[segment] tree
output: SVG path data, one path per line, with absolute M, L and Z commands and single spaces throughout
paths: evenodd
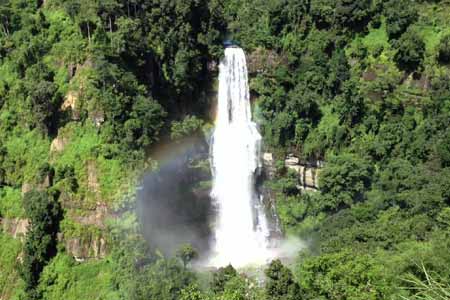
M 4 161 L 5 162 L 7 155 L 7 151 L 5 147 L 4 146 L 0 146 L 0 187 L 1 187 L 5 184 L 6 178 L 6 172 L 3 166 Z
M 450 63 L 450 34 L 447 34 L 441 38 L 438 48 L 438 59 L 440 63 L 446 64 Z
M 447 129 L 443 135 L 443 136 L 437 146 L 437 152 L 440 159 L 443 167 L 449 167 L 450 165 L 450 129 Z
M 191 136 L 199 133 L 204 123 L 204 121 L 200 119 L 195 116 L 188 116 L 183 119 L 184 120 L 178 121 L 176 121 L 172 122 L 171 131 L 171 139 L 176 140 Z
M 410 30 L 402 35 L 400 39 L 395 43 L 397 50 L 394 59 L 400 69 L 405 71 L 410 72 L 417 70 L 421 65 L 424 57 L 425 51 L 425 44 L 423 40 L 415 31 Z
M 207 295 L 201 291 L 199 287 L 196 285 L 191 285 L 181 290 L 179 300 L 206 300 L 210 299 L 209 295 Z
M 46 133 L 55 133 L 58 124 L 57 119 L 57 113 L 61 99 L 57 92 L 57 86 L 53 81 L 51 73 L 43 63 L 40 62 L 27 68 L 24 82 L 26 95 L 27 96 L 26 101 L 31 117 L 30 124 L 32 128 L 38 128 Z
M 186 268 L 187 265 L 194 259 L 198 257 L 198 252 L 189 244 L 184 244 L 178 249 L 176 255 L 182 262 L 184 267 Z
M 371 10 L 372 0 L 364 0 L 360 1 L 350 0 L 338 0 L 337 3 L 335 12 L 338 25 L 342 24 L 352 30 L 360 30 L 364 28 L 368 23 L 373 13 Z
M 390 39 L 395 39 L 401 36 L 407 29 L 410 25 L 418 19 L 418 13 L 414 4 L 413 0 L 390 0 L 384 3 L 384 9 L 386 17 L 387 28 L 387 32 Z
M 328 28 L 332 25 L 334 21 L 335 5 L 335 1 L 325 0 L 319 0 L 317 1 L 311 1 L 311 7 L 310 12 L 312 16 L 314 22 L 319 29 Z
M 277 259 L 272 261 L 269 266 L 265 271 L 265 275 L 267 276 L 267 281 L 265 285 L 265 294 L 267 300 L 301 300 L 301 295 L 300 286 L 295 282 L 291 271 L 282 264 L 280 260 Z
M 230 263 L 228 266 L 219 268 L 219 270 L 213 273 L 213 277 L 211 285 L 213 291 L 217 294 L 223 292 L 225 288 L 226 283 L 238 275 L 236 271 Z
M 78 183 L 74 167 L 71 165 L 64 165 L 60 167 L 62 168 L 57 169 L 55 177 L 55 182 L 63 182 L 66 186 L 70 192 L 77 192 L 79 186 Z
M 195 280 L 194 274 L 185 268 L 180 266 L 179 262 L 173 259 L 166 260 L 164 259 L 159 259 L 159 260 L 148 265 L 140 272 L 136 275 L 135 279 L 137 284 L 137 293 L 138 297 L 133 299 L 145 300 L 150 299 L 173 300 L 178 300 L 183 289 L 193 284 Z
M 331 92 L 335 95 L 341 92 L 342 87 L 345 83 L 350 77 L 350 67 L 348 63 L 347 59 L 345 55 L 345 52 L 339 49 L 334 51 L 333 55 L 330 61 L 330 70 L 329 79 L 328 79 Z
M 365 106 L 364 99 L 358 89 L 358 84 L 355 80 L 351 80 L 343 83 L 343 93 L 336 97 L 336 110 L 339 115 L 340 119 L 340 124 L 344 125 L 348 128 L 352 128 L 362 120 L 365 112 Z
M 361 300 L 370 299 L 386 299 L 392 292 L 388 283 L 392 282 L 392 274 L 379 262 L 367 254 L 361 254 L 357 252 L 346 249 L 340 249 L 334 253 L 324 253 L 319 256 L 309 257 L 303 260 L 298 274 L 301 284 L 308 287 L 305 291 L 305 299 L 328 299 L 332 300 L 347 299 Z
M 30 222 L 30 227 L 27 234 L 24 249 L 23 262 L 21 268 L 20 273 L 25 283 L 25 289 L 30 299 L 39 299 L 39 294 L 36 288 L 39 282 L 40 275 L 44 267 L 56 253 L 57 235 L 59 228 L 59 222 L 62 216 L 61 208 L 58 202 L 50 195 L 45 191 L 39 191 L 33 190 L 25 194 L 24 201 L 25 212 Z
M 332 156 L 328 158 L 327 164 L 320 174 L 319 185 L 320 190 L 327 198 L 326 205 L 332 210 L 334 210 L 349 206 L 356 202 L 360 201 L 364 199 L 364 193 L 370 188 L 373 169 L 368 160 L 359 157 L 353 154 L 341 154 L 337 156 Z
M 423 274 L 424 280 L 412 274 L 409 274 L 408 278 L 404 280 L 406 284 L 413 286 L 409 289 L 412 290 L 413 295 L 409 297 L 403 297 L 407 300 L 418 300 L 425 299 L 429 300 L 448 299 L 450 296 L 450 284 L 449 279 L 442 276 L 437 275 L 428 271 L 426 267 L 422 263 Z

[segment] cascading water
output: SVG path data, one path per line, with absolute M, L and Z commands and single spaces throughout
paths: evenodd
M 214 179 L 212 195 L 216 202 L 218 210 L 215 232 L 215 245 L 209 264 L 217 267 L 226 265 L 230 263 L 237 268 L 253 264 L 263 264 L 272 256 L 268 247 L 269 232 L 266 218 L 261 202 L 255 191 L 254 176 L 261 164 L 260 155 L 260 147 L 261 137 L 251 117 L 246 61 L 244 51 L 239 48 L 225 48 L 225 56 L 220 65 L 217 121 L 212 142 L 212 162 Z

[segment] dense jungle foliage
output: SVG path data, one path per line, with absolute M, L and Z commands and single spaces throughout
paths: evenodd
M 446 0 L 43 0 L 0 0 L 0 219 L 0 299 L 153 299 L 157 300 L 246 299 L 288 300 L 302 299 L 450 299 L 450 2 Z M 238 41 L 248 55 L 265 63 L 249 74 L 255 117 L 263 134 L 266 150 L 276 154 L 276 177 L 265 184 L 276 192 L 277 210 L 285 234 L 302 238 L 308 246 L 288 268 L 276 259 L 266 269 L 264 283 L 241 274 L 230 266 L 214 271 L 195 272 L 189 265 L 197 252 L 186 244 L 171 258 L 147 247 L 134 212 L 134 188 L 139 175 L 156 164 L 147 154 L 163 139 L 177 139 L 208 126 L 215 74 L 213 63 L 220 59 L 226 37 Z M 87 239 L 104 234 L 95 226 L 76 223 L 97 207 L 100 200 L 114 213 L 105 225 L 109 250 L 105 258 L 81 262 L 72 257 L 62 240 Z M 300 190 L 298 176 L 283 166 L 286 154 L 295 154 L 302 162 L 325 161 L 319 177 L 319 192 Z M 14 238 L 7 229 L 5 220 L 27 219 L 30 223 L 26 237 Z

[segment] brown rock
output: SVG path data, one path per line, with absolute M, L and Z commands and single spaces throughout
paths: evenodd
M 100 259 L 106 257 L 107 253 L 107 245 L 106 240 L 102 237 L 96 237 L 90 236 L 83 239 L 79 238 L 70 238 L 65 241 L 65 245 L 67 252 L 71 254 L 77 261 L 83 261 L 93 259 Z
M 70 109 L 75 110 L 78 97 L 78 93 L 75 91 L 69 91 L 66 96 L 64 101 L 61 107 L 62 110 L 66 110 L 70 108 Z
M 103 111 L 99 110 L 95 110 L 91 115 L 91 118 L 94 123 L 97 127 L 100 127 L 105 120 L 105 116 Z
M 285 165 L 287 169 L 294 170 L 299 176 L 301 185 L 299 187 L 300 189 L 311 190 L 319 190 L 318 182 L 319 174 L 320 174 L 320 170 L 323 166 L 323 162 L 319 161 L 310 161 L 303 163 L 300 162 L 300 159 L 291 154 L 285 159 Z
M 23 238 L 27 234 L 29 225 L 29 220 L 27 219 L 11 218 L 13 219 L 5 218 L 0 221 L 3 231 L 9 234 L 15 238 Z
M 75 91 L 69 91 L 66 96 L 61 108 L 62 111 L 70 111 L 71 113 L 72 120 L 79 120 L 80 116 L 80 112 L 77 108 L 79 96 L 79 92 Z
M 22 185 L 21 192 L 23 197 L 24 195 L 32 190 L 33 190 L 33 185 L 30 183 L 23 183 Z
M 74 220 L 83 225 L 92 225 L 101 228 L 105 228 L 105 224 L 104 223 L 105 219 L 109 217 L 110 215 L 106 204 L 101 202 L 97 202 L 97 205 L 95 210 L 87 213 L 82 216 L 73 216 Z
M 268 50 L 263 48 L 258 48 L 248 55 L 247 58 L 248 71 L 250 74 L 261 73 L 271 70 L 275 68 L 281 64 L 288 64 L 286 56 L 281 55 L 276 52 L 272 50 Z
M 267 178 L 273 178 L 275 174 L 275 169 L 273 155 L 272 153 L 263 153 L 263 169 Z
M 83 257 L 85 257 L 85 255 L 84 250 L 82 246 L 81 241 L 79 238 L 71 238 L 67 240 L 66 239 L 65 245 L 67 252 L 69 252 L 77 261 L 84 260 Z
M 89 161 L 87 165 L 88 181 L 88 187 L 91 191 L 95 193 L 99 193 L 100 189 L 100 185 L 98 179 L 98 173 L 95 161 Z
M 377 76 L 377 75 L 374 71 L 369 69 L 370 70 L 368 70 L 364 72 L 363 73 L 362 78 L 363 76 L 363 80 L 368 81 L 372 81 L 376 80 Z
M 51 153 L 56 152 L 62 152 L 68 143 L 69 142 L 67 138 L 63 137 L 56 137 L 52 142 L 50 147 L 50 151 Z
M 210 73 L 214 73 L 218 72 L 218 65 L 216 61 L 209 61 L 207 64 L 207 68 Z

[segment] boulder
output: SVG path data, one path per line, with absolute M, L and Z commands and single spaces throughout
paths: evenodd
M 68 143 L 69 142 L 67 138 L 57 136 L 52 142 L 50 148 L 50 152 L 53 153 L 58 152 L 62 152 L 65 148 Z

